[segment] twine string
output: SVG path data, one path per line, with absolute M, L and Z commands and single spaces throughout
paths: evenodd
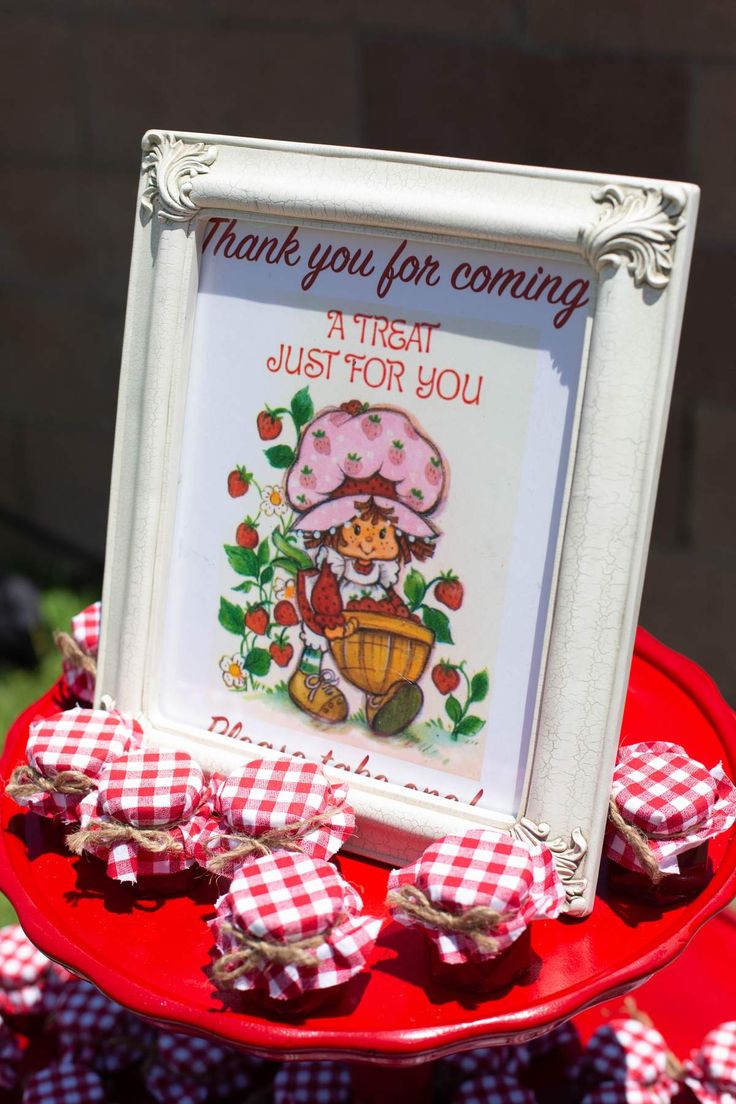
M 303 939 L 280 943 L 268 939 L 258 938 L 236 927 L 228 922 L 220 924 L 220 932 L 228 935 L 239 945 L 238 949 L 222 954 L 212 967 L 213 978 L 221 986 L 227 986 L 242 976 L 266 964 L 289 965 L 296 965 L 300 967 L 318 967 L 319 960 L 314 950 L 326 942 L 330 932 Z
M 53 635 L 55 644 L 63 658 L 92 676 L 96 676 L 97 664 L 95 659 L 82 649 L 78 643 L 68 634 L 57 630 Z
M 164 852 L 181 853 L 184 849 L 182 843 L 172 838 L 170 828 L 174 826 L 151 828 L 139 828 L 131 825 L 117 824 L 93 819 L 88 827 L 81 828 L 69 834 L 66 841 L 69 848 L 74 854 L 81 854 L 89 844 L 113 847 L 122 843 L 133 843 L 142 850 L 156 854 Z
M 231 864 L 239 864 L 242 860 L 252 857 L 258 858 L 278 850 L 301 851 L 301 837 L 330 822 L 344 806 L 340 805 L 330 806 L 322 812 L 279 828 L 275 828 L 256 836 L 234 832 L 219 832 L 210 837 L 206 845 L 208 849 L 213 849 L 223 843 L 235 845 L 222 853 L 211 857 L 207 862 L 207 869 L 216 874 L 220 874 L 229 868 Z
M 501 914 L 487 906 L 474 906 L 457 913 L 450 912 L 433 904 L 419 887 L 412 885 L 405 885 L 388 893 L 387 901 L 388 905 L 399 909 L 410 917 L 442 932 L 466 935 L 475 943 L 479 950 L 489 954 L 496 954 L 499 949 L 499 941 L 490 934 L 504 918 Z
M 60 771 L 52 778 L 46 778 L 39 771 L 27 764 L 22 764 L 15 768 L 6 786 L 6 793 L 15 800 L 28 798 L 39 792 L 84 796 L 95 788 L 95 782 L 83 773 L 75 770 Z
M 609 803 L 609 819 L 617 831 L 631 847 L 653 885 L 658 885 L 662 880 L 664 876 L 649 846 L 649 836 L 642 830 L 628 823 L 623 817 L 616 804 L 615 798 L 611 796 Z

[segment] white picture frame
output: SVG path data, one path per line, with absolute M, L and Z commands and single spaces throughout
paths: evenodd
M 326 765 L 330 777 L 349 781 L 350 799 L 359 817 L 350 849 L 395 866 L 415 858 L 431 839 L 456 831 L 492 825 L 526 838 L 544 840 L 554 852 L 572 915 L 585 915 L 592 908 L 614 763 L 635 633 L 698 206 L 698 188 L 687 184 L 388 152 L 152 130 L 145 134 L 123 350 L 102 609 L 104 612 L 96 702 L 112 698 L 117 708 L 140 715 L 151 736 L 165 746 L 185 747 L 207 765 L 230 769 L 254 755 L 255 739 L 248 744 L 198 721 L 174 720 L 159 705 L 157 682 L 166 645 L 165 594 L 174 573 L 174 534 L 205 229 L 214 217 L 324 233 L 365 234 L 432 245 L 441 257 L 457 247 L 525 256 L 540 264 L 582 266 L 589 281 L 578 388 L 567 422 L 573 427 L 560 480 L 558 524 L 546 578 L 548 610 L 541 621 L 530 733 L 517 799 L 511 813 L 434 795 Z M 257 755 L 280 752 L 273 746 L 257 746 Z M 390 313 L 386 299 L 375 299 L 384 314 Z

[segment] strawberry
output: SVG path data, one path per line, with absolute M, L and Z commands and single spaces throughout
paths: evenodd
M 368 415 L 362 419 L 361 424 L 362 431 L 369 440 L 375 439 L 384 431 L 381 422 L 381 415 L 374 413 Z
M 446 695 L 453 692 L 458 688 L 460 681 L 460 676 L 457 669 L 445 661 L 441 661 L 440 663 L 434 666 L 431 672 L 431 678 L 437 688 L 441 694 Z
M 344 466 L 344 470 L 349 476 L 354 477 L 358 476 L 362 468 L 362 460 L 360 454 L 354 453 L 348 453 Z
M 259 535 L 251 519 L 246 519 L 237 527 L 236 536 L 236 544 L 247 549 L 253 549 L 259 544 Z
M 461 607 L 464 596 L 464 588 L 458 577 L 451 572 L 442 575 L 441 579 L 437 583 L 434 589 L 434 595 L 437 601 L 446 606 L 452 610 L 457 610 Z
M 398 465 L 403 464 L 405 459 L 404 444 L 401 440 L 394 440 L 388 454 L 389 459 L 393 464 Z
M 273 613 L 274 620 L 279 624 L 283 626 L 292 626 L 297 624 L 299 619 L 296 611 L 292 603 L 287 600 L 282 600 L 276 603 Z
M 313 469 L 306 465 L 300 469 L 299 478 L 301 485 L 309 489 L 315 489 L 317 481 L 316 477 L 313 473 Z
M 356 399 L 341 403 L 339 409 L 345 412 L 351 416 L 355 416 L 363 412 L 367 409 L 367 404 L 363 403 Z
M 320 429 L 313 432 L 312 435 L 314 439 L 314 448 L 317 453 L 324 455 L 329 455 L 331 451 L 331 444 L 330 439 L 324 430 Z
M 249 474 L 242 468 L 237 468 L 229 473 L 227 480 L 228 492 L 231 497 L 240 497 L 247 493 L 250 485 L 249 480 Z
M 441 461 L 437 458 L 432 456 L 427 464 L 425 468 L 425 475 L 428 483 L 433 486 L 438 486 L 442 479 L 442 468 Z
M 326 559 L 322 563 L 319 576 L 313 587 L 311 597 L 311 603 L 315 611 L 319 613 L 336 617 L 342 613 L 342 604 L 338 581 L 331 569 Z
M 262 440 L 272 440 L 278 437 L 282 430 L 282 421 L 266 408 L 257 415 L 257 428 L 259 435 Z
M 244 620 L 246 628 L 258 635 L 265 635 L 268 627 L 268 615 L 265 609 L 261 606 L 249 607 L 246 612 Z
M 292 645 L 288 643 L 272 642 L 269 648 L 269 652 L 276 665 L 282 668 L 288 666 L 293 656 L 294 650 Z

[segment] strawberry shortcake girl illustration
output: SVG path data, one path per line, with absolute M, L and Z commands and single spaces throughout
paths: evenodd
M 301 620 L 302 655 L 288 683 L 289 696 L 301 710 L 322 723 L 339 723 L 348 719 L 348 702 L 340 684 L 340 676 L 366 693 L 365 714 L 372 731 L 383 736 L 400 732 L 418 715 L 424 699 L 418 681 L 434 641 L 431 633 L 408 611 L 397 586 L 402 569 L 414 559 L 422 562 L 433 555 L 439 532 L 430 519 L 442 502 L 447 480 L 446 464 L 437 446 L 405 412 L 388 406 L 367 406 L 355 400 L 321 412 L 303 428 L 294 461 L 286 477 L 288 501 L 298 514 L 292 528 L 301 531 L 314 567 L 297 575 L 297 597 Z M 379 663 L 389 672 L 380 686 L 374 684 L 372 669 Z

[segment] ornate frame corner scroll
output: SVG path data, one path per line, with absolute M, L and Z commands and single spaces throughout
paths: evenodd
M 685 192 L 676 185 L 659 188 L 632 189 L 609 184 L 592 192 L 593 201 L 607 205 L 597 221 L 582 228 L 579 239 L 584 258 L 597 273 L 608 264 L 617 267 L 627 258 L 627 271 L 632 275 L 636 287 L 647 285 L 655 289 L 664 289 L 669 282 L 673 265 L 673 255 L 677 236 L 687 222 L 682 216 L 687 200 Z
M 150 131 L 144 136 L 142 147 L 144 155 L 141 170 L 147 181 L 140 200 L 143 213 L 149 217 L 155 212 L 160 220 L 181 223 L 189 222 L 200 210 L 200 206 L 192 198 L 193 179 L 197 176 L 207 173 L 217 157 L 217 147 L 200 141 L 194 142 L 175 137 L 171 132 Z
M 549 824 L 543 823 L 538 824 L 526 817 L 522 817 L 510 828 L 510 834 L 516 839 L 534 843 L 544 843 L 552 853 L 556 867 L 564 886 L 566 895 L 566 911 L 568 915 L 584 915 L 587 910 L 584 897 L 588 884 L 588 879 L 579 875 L 579 870 L 588 851 L 588 844 L 582 831 L 578 826 L 572 830 L 570 842 L 559 836 L 550 839 L 551 828 Z

